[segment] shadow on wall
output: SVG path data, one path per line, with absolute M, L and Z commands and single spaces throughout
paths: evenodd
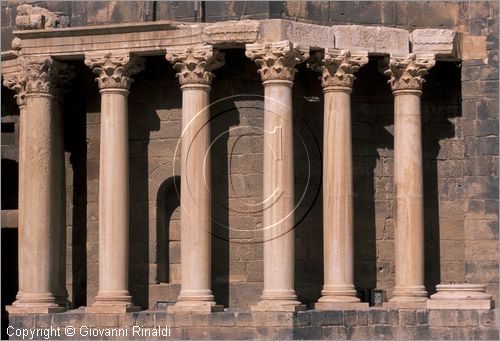
M 156 243 L 156 258 L 157 266 L 156 283 L 167 283 L 171 282 L 169 269 L 170 265 L 169 256 L 169 237 L 171 229 L 171 225 L 173 222 L 172 215 L 180 206 L 180 199 L 181 187 L 180 176 L 177 176 L 166 179 L 160 186 L 157 193 L 156 208 L 156 234 L 157 238 Z
M 71 229 L 67 229 L 67 239 L 71 239 L 71 253 L 71 267 L 72 279 L 70 297 L 71 307 L 76 308 L 86 305 L 87 293 L 87 261 L 86 257 L 87 239 L 87 147 L 86 143 L 87 131 L 87 112 L 100 112 L 99 101 L 88 100 L 89 97 L 98 98 L 99 94 L 91 70 L 81 62 L 72 63 L 75 68 L 75 77 L 72 81 L 64 100 L 63 107 L 64 140 L 66 152 L 70 153 L 69 162 L 66 166 L 71 168 L 66 170 L 67 181 L 66 188 L 72 188 L 72 196 L 67 198 L 72 210 L 71 221 L 67 221 L 67 225 L 71 225 Z
M 393 219 L 393 183 L 392 162 L 393 136 L 387 127 L 391 127 L 393 123 L 393 97 L 385 76 L 378 71 L 378 59 L 370 58 L 369 63 L 361 68 L 356 75 L 351 99 L 353 172 L 354 257 L 355 261 L 354 283 L 361 301 L 370 302 L 370 290 L 379 286 L 390 287 L 393 280 L 394 260 L 393 248 L 389 248 L 385 253 L 387 257 L 377 252 L 377 248 L 388 248 L 393 237 L 392 225 Z
M 440 256 L 448 251 L 441 249 L 441 242 L 449 237 L 442 235 L 441 230 L 444 223 L 450 224 L 463 225 L 464 216 L 456 216 L 450 221 L 450 212 L 440 211 L 440 204 L 444 201 L 456 201 L 464 199 L 463 177 L 461 164 L 463 163 L 463 142 L 461 117 L 461 71 L 455 62 L 437 62 L 426 77 L 422 97 L 422 131 L 424 175 L 424 205 L 425 243 L 425 285 L 429 294 L 436 293 L 436 287 L 442 280 L 449 281 L 448 275 L 441 279 L 445 272 L 440 266 L 446 262 Z M 445 274 L 450 274 L 450 269 L 446 269 Z M 465 260 L 457 259 L 458 263 Z M 456 277 L 458 273 L 451 276 Z
M 160 110 L 180 107 L 180 92 L 176 78 L 171 66 L 163 57 L 146 57 L 145 69 L 134 77 L 134 82 L 131 87 L 129 98 L 129 140 L 130 194 L 129 205 L 130 209 L 129 260 L 129 289 L 135 304 L 145 308 L 149 307 L 149 285 L 156 282 L 156 275 L 151 272 L 150 265 L 153 265 L 156 257 L 156 251 L 150 242 L 151 236 L 157 229 L 157 224 L 150 215 L 150 206 L 154 207 L 158 194 L 150 193 L 151 183 L 150 173 L 161 163 L 162 158 L 169 157 L 167 154 L 170 149 L 157 141 L 159 137 L 157 132 L 161 130 L 161 122 L 157 112 Z M 175 84 L 178 92 L 168 90 Z
M 294 197 L 296 209 L 294 213 L 295 225 L 295 285 L 296 293 L 300 301 L 312 308 L 312 304 L 318 300 L 324 282 L 323 235 L 322 172 L 323 126 L 323 97 L 321 83 L 318 78 L 320 74 L 307 68 L 305 64 L 301 64 L 295 77 L 292 96 L 293 113 L 294 183 Z

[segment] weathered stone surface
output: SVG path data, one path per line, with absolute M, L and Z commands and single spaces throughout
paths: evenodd
M 360 50 L 364 50 L 374 54 L 385 54 L 389 53 L 398 54 L 405 54 L 409 52 L 409 35 L 407 30 L 383 27 L 375 27 L 355 25 L 337 25 L 332 27 L 335 38 L 335 48 L 341 49 Z
M 202 39 L 203 42 L 210 44 L 225 46 L 229 46 L 237 44 L 254 43 L 258 38 L 260 31 L 260 22 L 252 20 L 240 20 L 238 21 L 230 21 L 211 24 L 203 28 Z
M 330 27 L 309 24 L 296 22 L 288 22 L 285 26 L 286 37 L 291 41 L 296 42 L 300 46 L 314 48 L 333 48 L 335 45 L 335 39 L 332 31 Z
M 446 29 L 416 29 L 410 33 L 411 51 L 414 53 L 434 54 L 438 56 L 447 57 L 456 57 L 456 34 L 454 31 Z

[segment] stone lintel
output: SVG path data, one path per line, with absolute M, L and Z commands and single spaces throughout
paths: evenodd
M 237 47 L 247 43 L 253 43 L 257 41 L 260 30 L 260 22 L 256 20 L 233 20 L 231 21 L 219 22 L 205 26 L 202 33 L 202 41 L 205 43 L 214 45 L 218 47 Z
M 404 54 L 409 53 L 409 32 L 403 29 L 392 28 L 377 26 L 347 25 L 337 25 L 331 27 L 332 31 L 335 36 L 335 48 L 339 49 L 354 50 L 365 50 L 372 54 L 378 55 L 395 54 Z
M 63 59 L 80 59 L 88 52 L 111 51 L 126 48 L 133 53 L 141 55 L 161 55 L 165 53 L 166 48 L 185 47 L 192 45 L 208 44 L 228 48 L 241 47 L 245 44 L 272 42 L 287 40 L 298 45 L 312 50 L 330 48 L 352 50 L 363 50 L 375 55 L 406 54 L 410 52 L 410 38 L 413 45 L 413 52 L 422 53 L 430 53 L 437 52 L 438 57 L 449 58 L 455 54 L 454 44 L 456 35 L 454 31 L 441 29 L 433 30 L 426 29 L 413 31 L 411 35 L 404 29 L 377 26 L 347 25 L 324 26 L 281 19 L 268 19 L 264 20 L 249 20 L 218 22 L 210 24 L 202 23 L 183 23 L 166 20 L 152 22 L 130 23 L 77 27 L 24 30 L 14 31 L 17 49 L 21 49 L 23 55 L 44 54 Z
M 22 51 L 22 55 L 41 54 L 50 55 L 59 59 L 83 59 L 85 54 L 91 53 L 110 52 L 126 49 L 137 55 L 164 55 L 167 47 L 196 45 L 202 43 L 202 25 L 173 24 L 172 22 L 157 22 L 151 23 L 108 25 L 55 29 L 20 31 L 14 31 L 15 39 L 19 40 L 17 44 Z
M 422 54 L 433 54 L 442 57 L 452 57 L 456 56 L 456 34 L 454 31 L 446 29 L 416 29 L 409 35 L 413 53 Z

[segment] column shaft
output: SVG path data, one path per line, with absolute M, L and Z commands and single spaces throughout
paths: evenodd
M 16 301 L 5 309 L 10 313 L 44 313 L 62 311 L 66 308 L 65 270 L 66 253 L 65 248 L 65 184 L 64 143 L 61 113 L 58 107 L 54 105 L 54 94 L 60 82 L 69 80 L 73 75 L 70 66 L 53 60 L 45 56 L 29 58 L 20 57 L 18 61 L 20 68 L 16 74 L 5 75 L 4 84 L 17 92 L 16 96 L 20 111 L 19 161 L 19 290 Z
M 41 312 L 58 311 L 58 306 L 55 302 L 54 289 L 58 280 L 58 251 L 60 237 L 58 229 L 62 223 L 58 205 L 54 205 L 58 200 L 60 192 L 58 176 L 60 168 L 65 166 L 60 161 L 58 154 L 62 152 L 60 142 L 57 131 L 58 127 L 58 121 L 52 113 L 52 95 L 44 93 L 26 95 L 26 113 L 30 116 L 23 120 L 25 132 L 20 134 L 24 142 L 23 150 L 23 167 L 21 183 L 23 191 L 21 207 L 22 223 L 19 239 L 22 246 L 20 250 L 21 277 L 19 299 L 14 303 L 14 307 L 23 307 L 34 312 Z M 30 133 L 28 139 L 26 133 Z
M 86 56 L 85 62 L 97 76 L 96 80 L 100 88 L 101 102 L 99 185 L 99 290 L 93 305 L 85 310 L 94 313 L 123 313 L 141 309 L 133 304 L 128 289 L 129 243 L 129 179 L 128 124 L 128 97 L 130 85 L 133 81 L 132 75 L 142 70 L 144 66 L 143 60 L 128 53 L 118 54 L 107 53 Z
M 128 174 L 128 111 L 127 102 L 128 90 L 122 89 L 102 89 L 101 94 L 101 124 L 99 194 L 99 291 L 96 301 L 112 301 L 114 305 L 123 302 L 128 305 L 131 301 L 128 291 L 128 227 L 129 223 L 128 208 L 129 191 Z
M 216 305 L 211 289 L 211 199 L 210 195 L 211 181 L 209 92 L 211 83 L 214 76 L 212 71 L 224 64 L 224 55 L 215 50 L 209 45 L 200 45 L 188 48 L 168 48 L 166 58 L 178 72 L 177 76 L 181 85 L 183 99 L 182 104 L 182 122 L 183 130 L 181 138 L 181 277 L 181 289 L 178 301 L 173 307 L 169 307 L 170 311 L 176 312 L 189 311 L 210 312 L 223 310 L 223 306 Z
M 342 50 L 326 49 L 323 57 L 319 60 L 321 53 L 315 55 L 309 63 L 309 67 L 321 72 L 321 77 L 324 95 L 324 141 L 323 186 L 324 275 L 324 284 L 321 297 L 315 305 L 315 309 L 325 310 L 338 309 L 351 309 L 367 308 L 369 304 L 360 302 L 356 295 L 354 284 L 354 253 L 353 194 L 352 139 L 351 134 L 351 92 L 355 78 L 354 74 L 360 67 L 368 62 L 368 52 L 358 52 L 351 55 L 350 51 Z
M 213 303 L 213 296 L 210 289 L 211 285 L 211 246 L 210 177 L 210 159 L 209 150 L 210 138 L 209 113 L 209 93 L 210 87 L 206 85 L 183 85 L 182 90 L 183 95 L 182 108 L 182 122 L 183 128 L 181 152 L 181 225 L 181 289 L 179 301 L 194 301 L 193 304 L 200 304 L 196 301 L 209 301 Z
M 425 297 L 426 293 L 424 285 L 424 233 L 423 210 L 423 174 L 421 128 L 420 105 L 420 91 L 406 91 L 401 93 L 395 92 L 395 99 L 394 176 L 396 200 L 395 261 L 396 271 L 396 287 L 393 295 L 397 297 L 401 294 L 421 297 Z
M 284 303 L 299 304 L 294 288 L 294 180 L 293 147 L 292 92 L 291 87 L 293 83 L 289 81 L 265 81 L 264 86 L 265 91 L 264 108 L 264 129 L 263 190 L 263 198 L 270 198 L 264 205 L 263 213 L 264 288 L 262 300 L 278 300 L 291 301 Z
M 294 194 L 293 118 L 292 107 L 292 89 L 296 66 L 308 58 L 308 50 L 300 49 L 297 45 L 287 41 L 258 44 L 250 44 L 246 46 L 246 56 L 255 61 L 260 67 L 258 71 L 263 82 L 264 90 L 264 131 L 263 172 L 263 233 L 264 287 L 262 299 L 258 304 L 251 307 L 252 311 L 293 311 L 304 310 L 305 306 L 298 301 L 294 288 L 295 225 L 294 220 L 295 209 Z
M 424 284 L 424 220 L 422 143 L 420 98 L 424 81 L 423 77 L 435 63 L 433 55 L 426 56 L 413 54 L 409 54 L 405 56 L 391 56 L 385 75 L 392 77 L 389 81 L 394 95 L 394 183 L 396 202 L 395 227 L 395 260 L 396 282 L 392 297 L 387 305 L 399 308 L 426 308 L 427 293 Z
M 334 91 L 325 91 L 324 136 L 323 192 L 324 252 L 324 258 L 325 284 L 322 292 L 323 296 L 320 302 L 359 302 L 354 287 L 353 208 L 352 159 L 351 123 L 350 102 L 350 88 L 338 88 Z

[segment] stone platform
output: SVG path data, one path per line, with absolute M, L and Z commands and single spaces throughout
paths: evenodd
M 59 335 L 49 339 L 231 339 L 401 339 L 498 339 L 498 310 L 463 310 L 393 309 L 371 308 L 367 310 L 306 311 L 293 313 L 229 311 L 207 314 L 177 313 L 176 314 L 153 310 L 124 314 L 89 314 L 80 309 L 56 314 L 30 315 L 12 315 L 9 320 L 10 333 L 17 329 L 52 328 L 53 334 L 59 329 Z M 122 333 L 120 337 L 88 336 L 90 331 L 94 333 L 107 332 Z M 75 326 L 75 334 L 72 338 L 64 334 L 67 326 Z M 143 336 L 148 333 L 152 335 L 159 331 L 170 336 Z M 134 329 L 143 335 L 133 335 Z M 9 337 L 13 339 L 22 339 L 22 337 Z

